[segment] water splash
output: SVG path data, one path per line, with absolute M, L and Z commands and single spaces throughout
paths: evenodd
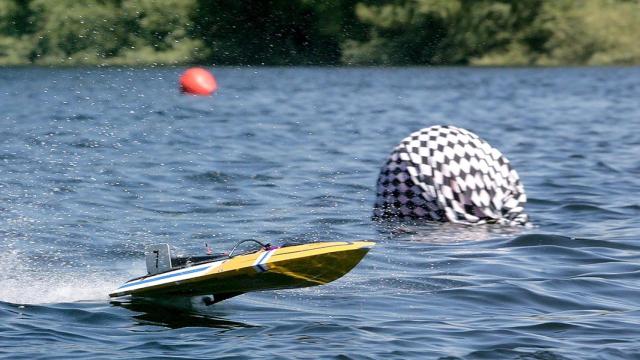
M 107 300 L 109 291 L 117 287 L 119 278 L 104 269 L 93 269 L 90 265 L 82 269 L 77 268 L 67 269 L 56 269 L 40 266 L 18 250 L 11 250 L 0 254 L 0 301 L 21 304 L 39 304 L 69 302 L 97 300 Z

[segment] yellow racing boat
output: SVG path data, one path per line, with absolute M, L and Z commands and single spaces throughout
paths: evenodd
M 367 241 L 343 242 L 324 242 L 276 247 L 253 240 L 242 241 L 227 255 L 218 255 L 187 257 L 178 257 L 173 255 L 168 244 L 153 245 L 146 249 L 147 275 L 130 280 L 109 294 L 112 297 L 131 295 L 136 296 L 191 296 L 208 295 L 203 299 L 207 305 L 215 303 L 246 292 L 307 287 L 326 284 L 343 276 L 356 266 L 375 243 Z M 246 241 L 251 241 L 260 245 L 259 249 L 234 255 L 237 246 Z

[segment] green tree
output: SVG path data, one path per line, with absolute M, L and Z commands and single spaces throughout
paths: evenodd
M 394 0 L 88 0 L 0 0 L 0 65 L 15 64 L 180 64 L 198 62 L 221 64 L 261 64 L 280 65 L 309 64 L 370 64 L 393 65 L 420 64 L 535 65 L 590 64 L 640 64 L 640 44 L 635 37 L 640 31 L 640 3 L 636 0 Z
M 196 62 L 201 61 L 206 53 L 202 40 L 192 37 L 194 25 L 190 18 L 196 10 L 196 0 L 139 0 L 123 2 L 122 7 L 124 15 L 130 19 L 130 36 L 131 46 L 121 51 L 121 58 L 116 61 L 131 64 L 151 62 L 165 64 L 174 64 Z
M 199 36 L 203 38 L 210 51 L 208 57 L 213 63 L 224 64 L 333 64 L 340 60 L 340 41 L 344 30 L 354 33 L 358 33 L 358 28 L 355 24 L 355 17 L 349 5 L 354 3 L 349 1 L 275 0 L 256 1 L 248 0 L 226 0 L 216 1 L 200 0 L 194 18 Z
M 508 47 L 511 42 L 518 41 L 534 43 L 541 34 L 529 33 L 529 25 L 534 22 L 541 10 L 543 0 L 505 0 L 499 1 L 477 0 L 408 0 L 378 5 L 357 5 L 356 10 L 359 19 L 370 26 L 370 35 L 367 41 L 349 41 L 344 44 L 343 60 L 349 63 L 398 64 L 467 64 L 475 58 Z
M 130 46 L 131 42 L 128 35 L 131 25 L 129 19 L 125 17 L 118 5 L 118 1 L 104 1 L 92 0 L 81 2 L 70 0 L 51 1 L 47 0 L 34 0 L 30 2 L 31 18 L 35 26 L 33 35 L 37 40 L 31 60 L 37 62 L 67 64 L 98 63 L 118 55 L 120 49 Z
M 637 37 L 640 32 L 640 2 L 636 1 L 591 0 L 578 3 L 565 0 L 545 4 L 546 21 L 542 24 L 552 35 L 545 47 L 545 56 L 540 58 L 538 63 L 548 65 L 575 64 L 599 65 L 606 64 L 640 64 L 640 42 Z
M 192 38 L 189 30 L 191 26 L 190 17 L 195 10 L 195 0 L 142 0 L 132 1 L 110 0 L 89 0 L 81 2 L 73 0 L 41 0 L 19 1 L 8 0 L 0 3 L 0 64 L 34 63 L 39 64 L 137 64 L 160 63 L 168 64 L 183 63 L 199 60 L 198 49 L 202 49 L 202 41 Z
M 25 63 L 31 52 L 35 42 L 31 36 L 26 35 L 31 29 L 31 25 L 29 21 L 30 12 L 28 2 L 17 0 L 5 0 L 0 2 L 0 64 L 12 64 L 12 65 Z

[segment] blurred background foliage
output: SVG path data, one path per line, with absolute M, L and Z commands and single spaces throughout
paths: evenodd
M 640 64 L 640 0 L 630 0 L 289 0 L 0 0 L 0 65 L 38 64 L 43 65 L 166 65 L 191 63 L 241 65 L 571 65 Z

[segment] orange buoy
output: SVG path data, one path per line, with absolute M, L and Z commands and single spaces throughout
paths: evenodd
M 202 68 L 194 67 L 195 68 L 190 68 L 183 73 L 180 78 L 180 82 L 181 90 L 184 92 L 197 95 L 210 95 L 217 90 L 217 82 L 213 75 L 207 70 Z

